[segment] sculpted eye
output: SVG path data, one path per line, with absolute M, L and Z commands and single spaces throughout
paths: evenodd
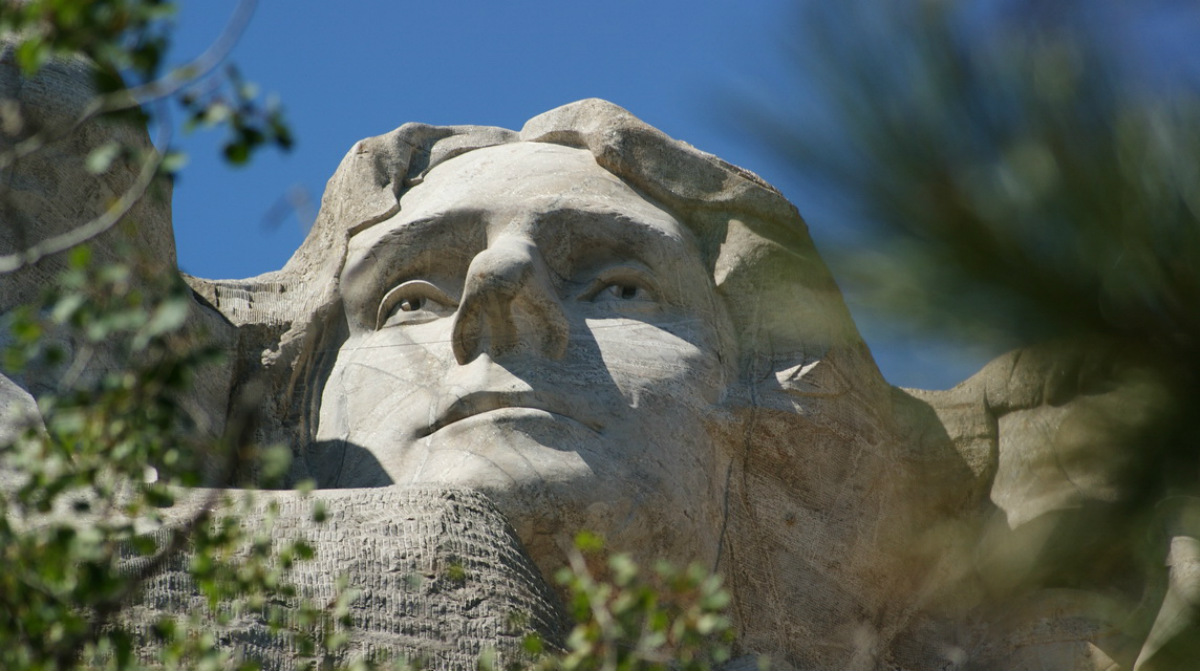
M 603 290 L 618 300 L 633 300 L 643 298 L 646 293 L 646 290 L 636 285 L 630 284 L 610 284 Z
M 376 329 L 403 323 L 413 323 L 426 321 L 440 317 L 447 316 L 457 308 L 458 302 L 435 285 L 424 280 L 411 280 L 402 283 L 389 291 L 382 299 L 377 312 Z
M 407 312 L 419 310 L 425 303 L 427 299 L 420 297 L 402 299 L 397 305 L 397 309 Z
M 640 267 L 628 266 L 614 267 L 602 272 L 593 280 L 579 297 L 580 300 L 596 303 L 603 302 L 647 302 L 656 300 L 656 293 L 653 280 L 648 272 Z

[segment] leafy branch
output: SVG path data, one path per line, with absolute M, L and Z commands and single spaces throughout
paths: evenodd
M 162 76 L 161 72 L 169 46 L 176 4 L 165 0 L 4 0 L 0 6 L 0 34 L 14 43 L 14 57 L 25 78 L 35 78 L 53 59 L 84 58 L 93 64 L 95 96 L 68 123 L 38 126 L 39 119 L 23 118 L 19 109 L 7 109 L 5 123 L 12 145 L 0 151 L 0 169 L 11 168 L 14 163 L 70 136 L 90 122 L 126 114 L 136 123 L 158 119 L 160 127 L 166 124 L 166 111 L 156 103 L 174 98 L 188 117 L 187 129 L 227 127 L 230 134 L 222 150 L 231 165 L 246 164 L 256 150 L 269 145 L 288 150 L 295 141 L 277 102 L 261 101 L 257 87 L 243 79 L 234 65 L 219 69 L 243 33 L 257 3 L 253 0 L 240 1 L 224 31 L 200 56 Z M 92 239 L 113 227 L 142 198 L 153 183 L 174 173 L 184 162 L 183 154 L 169 148 L 169 134 L 164 133 L 159 143 L 166 148 L 160 157 L 151 152 L 137 160 L 141 167 L 133 184 L 103 214 L 67 233 L 0 258 L 0 273 L 13 271 Z M 86 164 L 93 173 L 103 173 L 119 155 L 136 149 L 109 144 L 95 149 Z

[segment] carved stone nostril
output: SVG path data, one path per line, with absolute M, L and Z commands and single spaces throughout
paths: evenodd
M 451 341 L 452 349 L 456 360 L 459 365 L 464 365 L 470 362 L 478 351 L 479 333 L 479 326 L 478 321 L 472 317 L 473 307 L 466 304 L 464 295 L 464 300 L 454 318 Z

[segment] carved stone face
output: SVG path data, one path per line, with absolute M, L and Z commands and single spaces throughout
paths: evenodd
M 338 486 L 435 483 L 461 485 L 490 493 L 535 555 L 545 542 L 561 546 L 562 535 L 585 527 L 605 534 L 614 545 L 679 559 L 713 560 L 719 544 L 725 463 L 706 430 L 725 391 L 730 353 L 720 338 L 726 318 L 689 229 L 604 169 L 585 151 L 551 144 L 517 143 L 472 151 L 439 165 L 402 197 L 400 213 L 352 238 L 340 283 L 349 332 L 323 392 L 317 439 L 350 446 L 334 480 Z

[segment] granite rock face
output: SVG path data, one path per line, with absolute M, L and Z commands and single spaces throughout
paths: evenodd
M 315 478 L 334 521 L 314 530 L 298 493 L 277 492 L 286 533 L 312 537 L 322 559 L 302 571 L 300 583 L 319 596 L 342 571 L 367 594 L 354 613 L 362 628 L 355 649 L 425 655 L 440 668 L 462 668 L 487 646 L 512 649 L 508 615 L 520 610 L 535 631 L 557 636 L 559 615 L 543 578 L 562 565 L 571 536 L 586 527 L 642 560 L 699 561 L 725 576 L 734 598 L 740 652 L 771 655 L 774 668 L 1150 669 L 1196 621 L 1189 605 L 1200 555 L 1186 510 L 1178 514 L 1162 551 L 1171 568 L 1131 580 L 1115 567 L 1085 571 L 1086 549 L 1114 542 L 1110 532 L 1083 532 L 1074 555 L 1046 556 L 1045 541 L 1065 518 L 1105 524 L 1110 505 L 1127 495 L 1128 444 L 1167 399 L 1152 379 L 1128 368 L 1093 387 L 1062 385 L 1082 364 L 1074 348 L 1034 348 L 1002 358 L 956 389 L 940 393 L 895 389 L 882 379 L 796 209 L 760 178 L 656 131 L 611 102 L 585 99 L 532 118 L 521 130 L 412 124 L 355 144 L 330 179 L 315 228 L 284 269 L 238 281 L 186 278 L 196 293 L 192 322 L 220 339 L 231 354 L 231 365 L 205 372 L 195 400 L 220 425 L 242 389 L 266 389 L 253 432 L 260 441 L 294 447 L 293 480 Z M 59 173 L 105 136 L 145 143 L 135 130 L 88 126 L 49 154 L 7 167 L 0 245 L 11 251 L 95 216 L 99 196 L 128 187 L 129 173 L 76 179 Z M 76 64 L 66 64 L 35 86 L 3 73 L 3 99 L 70 117 L 87 91 Z M 137 218 L 144 230 L 113 229 L 112 242 L 131 241 L 173 265 L 168 204 L 147 202 Z M 62 260 L 53 256 L 2 279 L 4 309 L 27 301 Z M 289 653 L 249 619 L 223 633 L 283 669 Z M 185 608 L 195 595 L 169 572 L 151 586 L 143 613 Z M 29 410 L 43 380 L 0 378 L 0 403 Z M 453 557 L 467 568 L 467 584 L 445 585 L 437 568 Z M 1140 629 L 1120 620 L 1137 605 L 1150 614 Z
M 472 669 L 484 654 L 496 654 L 499 667 L 520 658 L 524 636 L 536 632 L 551 646 L 561 645 L 563 616 L 556 596 L 548 590 L 505 519 L 484 496 L 470 490 L 407 488 L 324 490 L 302 498 L 290 492 L 262 493 L 256 497 L 257 511 L 241 517 L 243 527 L 259 529 L 274 502 L 272 536 L 278 539 L 305 539 L 315 550 L 315 560 L 298 563 L 288 577 L 301 596 L 323 605 L 335 597 L 335 577 L 345 576 L 347 587 L 360 593 L 349 609 L 354 636 L 335 662 L 370 656 L 419 661 L 424 669 Z M 149 625 L 157 615 L 206 612 L 205 600 L 190 582 L 186 569 L 190 556 L 183 552 L 146 583 L 140 603 L 124 615 L 150 646 Z M 258 613 L 241 613 L 226 625 L 213 625 L 220 642 L 262 662 L 266 669 L 293 669 L 296 652 Z M 312 507 L 320 502 L 331 512 L 326 523 L 312 522 Z
M 86 159 L 95 150 L 111 142 L 141 150 L 152 147 L 146 129 L 129 118 L 118 119 L 111 115 L 93 118 L 79 125 L 95 98 L 90 65 L 81 59 L 51 61 L 34 79 L 24 78 L 16 62 L 13 42 L 0 36 L 0 151 L 6 153 L 0 169 L 4 187 L 0 194 L 0 255 L 36 248 L 41 243 L 79 227 L 102 215 L 111 203 L 135 185 L 141 165 L 128 158 L 118 158 L 97 175 L 88 170 Z M 147 272 L 174 270 L 176 260 L 169 191 L 153 190 L 137 202 L 121 224 L 89 241 L 95 258 L 100 262 L 127 258 L 130 239 L 138 240 L 136 248 L 156 265 Z M 20 272 L 0 275 L 0 311 L 37 300 L 43 287 L 52 284 L 67 265 L 65 253 L 47 257 Z M 24 147 L 35 142 L 43 147 L 27 152 Z
M 23 77 L 14 57 L 14 43 L 0 34 L 0 257 L 26 253 L 101 219 L 121 196 L 137 189 L 144 165 L 130 156 L 120 155 L 98 174 L 88 169 L 88 157 L 96 150 L 112 143 L 142 153 L 153 149 L 147 130 L 136 118 L 94 114 L 90 107 L 96 98 L 91 66 L 82 59 L 52 60 L 33 78 Z M 121 262 L 131 267 L 130 284 L 151 292 L 163 275 L 177 272 L 169 188 L 148 188 L 117 224 L 86 240 L 95 265 Z M 69 265 L 67 252 L 42 256 L 13 272 L 0 272 L 0 315 L 19 305 L 35 303 Z M 196 409 L 213 435 L 220 435 L 231 392 L 231 368 L 215 365 L 198 369 L 195 389 Z M 58 381 L 32 370 L 16 381 L 21 392 L 0 380 L 0 424 L 8 413 L 10 428 L 36 419 L 36 409 L 26 391 L 35 394 L 54 389 Z M 187 319 L 186 333 L 200 334 L 232 349 L 235 331 L 222 316 L 197 304 Z M 97 349 L 85 374 L 114 365 L 108 352 Z M 69 353 L 76 345 L 63 337 L 62 344 Z M 0 344 L 7 342 L 8 329 L 1 329 Z

